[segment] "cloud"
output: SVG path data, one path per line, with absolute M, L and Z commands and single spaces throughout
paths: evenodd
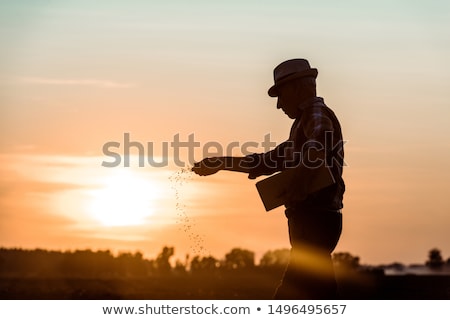
M 85 86 L 103 88 L 130 88 L 136 85 L 129 83 L 124 83 L 107 80 L 95 79 L 61 79 L 57 78 L 35 77 L 21 77 L 20 80 L 22 83 L 33 84 L 46 85 L 69 86 Z

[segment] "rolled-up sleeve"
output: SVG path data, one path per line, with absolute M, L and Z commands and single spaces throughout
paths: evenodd
M 245 158 L 246 167 L 249 168 L 250 176 L 270 175 L 276 172 L 281 171 L 287 168 L 293 167 L 297 165 L 300 159 L 300 155 L 294 151 L 294 143 L 288 140 L 280 144 L 272 150 L 268 152 L 264 153 L 257 153 L 250 155 Z

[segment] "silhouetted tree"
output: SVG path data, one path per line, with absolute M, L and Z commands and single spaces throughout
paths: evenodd
M 99 276 L 110 277 L 116 274 L 117 273 L 116 260 L 116 259 L 110 251 L 111 250 L 106 250 L 104 251 L 97 251 L 95 255 L 96 267 L 96 275 Z
M 218 270 L 219 264 L 218 260 L 211 256 L 204 257 L 196 256 L 192 259 L 190 266 L 190 269 L 192 273 L 212 273 Z
M 7 276 L 12 275 L 19 275 L 36 276 L 47 275 L 45 276 L 53 275 L 57 272 L 62 256 L 61 252 L 50 251 L 39 249 L 34 250 L 14 249 L 8 249 L 2 248 L 0 251 L 0 260 L 2 260 L 0 267 L 0 273 Z
M 224 265 L 226 269 L 232 269 L 230 270 L 239 269 L 250 268 L 254 267 L 254 252 L 252 252 L 248 250 L 237 248 L 235 248 L 225 255 L 225 258 Z
M 289 249 L 276 249 L 278 250 L 271 251 L 267 251 L 262 257 L 260 261 L 259 266 L 263 268 L 285 268 L 289 261 L 290 251 Z
M 119 254 L 117 258 L 117 262 L 120 272 L 122 276 L 131 277 L 141 277 L 147 275 L 147 268 L 145 263 L 143 257 L 142 253 L 138 252 L 133 254 L 131 253 L 125 252 Z
M 354 256 L 347 252 L 340 252 L 338 253 L 334 253 L 332 256 L 334 266 L 336 270 L 354 270 L 358 269 L 360 264 L 359 263 L 360 258 L 356 256 Z
M 189 254 L 186 254 L 184 262 L 178 259 L 175 261 L 175 265 L 174 270 L 177 274 L 184 274 L 188 271 L 189 263 Z
M 155 262 L 157 271 L 161 273 L 167 273 L 171 271 L 171 265 L 169 261 L 170 259 L 174 254 L 174 248 L 172 247 L 163 247 L 162 251 L 157 257 Z
M 185 274 L 187 270 L 186 271 L 186 266 L 181 260 L 177 259 L 175 262 L 175 265 L 173 269 L 177 274 Z
M 441 268 L 444 264 L 443 258 L 442 258 L 440 250 L 436 248 L 434 248 L 430 250 L 428 256 L 428 260 L 426 261 L 426 265 L 431 268 L 433 269 L 437 269 Z

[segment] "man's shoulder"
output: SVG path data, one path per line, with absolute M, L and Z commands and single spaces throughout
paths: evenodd
M 336 116 L 332 110 L 325 104 L 322 98 L 317 98 L 310 106 L 303 111 L 302 117 L 300 122 L 306 137 L 311 138 L 317 137 L 325 132 L 330 131 L 339 130 L 340 126 Z
M 331 112 L 333 115 L 333 112 L 325 103 L 323 99 L 324 98 L 316 97 L 310 105 L 303 110 L 303 116 L 308 118 L 321 117 L 329 117 Z

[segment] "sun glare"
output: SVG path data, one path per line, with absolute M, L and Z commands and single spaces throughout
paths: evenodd
M 104 180 L 104 187 L 91 191 L 92 199 L 88 208 L 89 214 L 96 220 L 105 226 L 126 226 L 139 225 L 144 223 L 147 217 L 152 216 L 154 201 L 158 194 L 158 190 L 154 183 L 137 175 L 130 170 L 123 170 L 112 175 Z

